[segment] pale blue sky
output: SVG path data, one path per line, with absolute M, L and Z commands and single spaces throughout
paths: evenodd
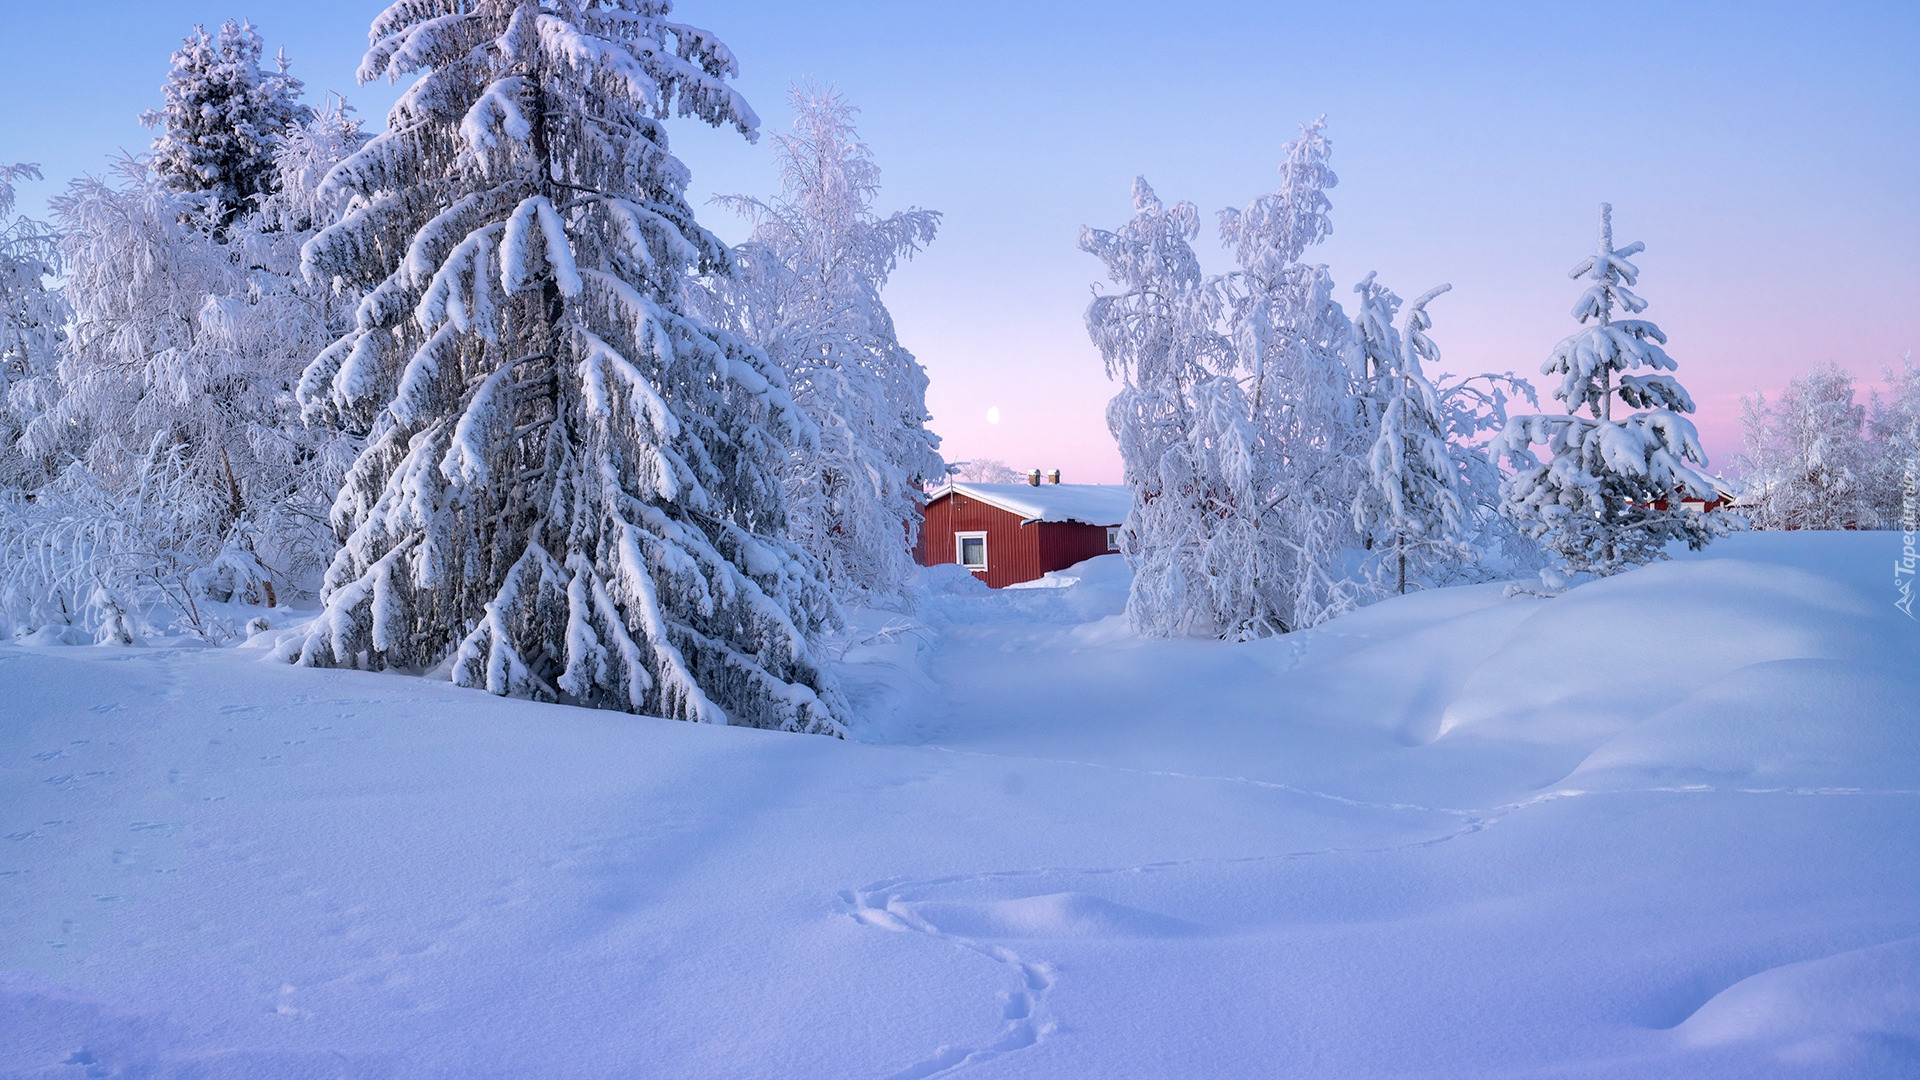
M 1279 148 L 1302 120 L 1326 112 L 1335 146 L 1335 236 L 1322 250 L 1341 292 L 1371 268 L 1405 296 L 1445 280 L 1456 288 L 1432 307 L 1446 368 L 1534 370 L 1572 323 L 1567 313 L 1578 291 L 1564 273 L 1590 249 L 1595 203 L 1612 200 L 1622 240 L 1644 240 L 1642 289 L 1696 398 L 1716 468 L 1737 448 L 1737 395 L 1831 358 L 1868 375 L 1920 342 L 1920 4 L 1294 4 L 1216 0 L 1187 3 L 795 3 L 684 0 L 677 16 L 716 31 L 742 58 L 742 88 L 770 130 L 785 125 L 784 87 L 799 77 L 834 83 L 863 109 L 862 130 L 886 173 L 883 207 L 922 205 L 947 213 L 942 238 L 898 275 L 889 296 L 903 339 L 928 365 L 935 422 L 951 458 L 998 457 L 1017 467 L 1061 467 L 1079 481 L 1119 477 L 1101 411 L 1111 392 L 1079 320 L 1099 265 L 1074 247 L 1079 225 L 1116 226 L 1127 216 L 1130 179 L 1144 173 L 1166 199 L 1192 199 L 1207 213 L 1249 200 L 1272 185 Z M 54 20 L 44 4 L 0 0 L 11 48 L 0 74 L 0 160 L 39 160 L 51 179 L 23 193 L 32 207 L 73 173 L 100 170 L 115 149 L 144 150 L 148 136 L 134 117 L 157 104 L 170 53 L 193 23 L 251 16 L 272 49 L 284 44 L 312 95 L 342 90 L 377 124 L 394 90 L 352 82 L 376 2 L 101 2 Z M 768 192 L 773 182 L 767 148 L 681 124 L 675 145 L 694 170 L 696 200 L 718 191 Z M 715 211 L 707 223 L 733 238 L 739 229 Z

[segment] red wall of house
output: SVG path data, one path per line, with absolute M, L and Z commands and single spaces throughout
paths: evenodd
M 916 559 L 922 566 L 957 562 L 955 533 L 984 531 L 987 535 L 987 572 L 975 574 L 993 589 L 1036 579 L 1050 571 L 1062 569 L 1108 551 L 1105 527 L 1074 523 L 1036 522 L 1023 525 L 1019 516 L 959 493 L 938 497 L 923 508 L 924 519 Z
M 1093 557 L 1109 553 L 1106 527 L 1076 523 L 1051 523 L 1040 523 L 1040 562 L 1045 571 L 1061 570 Z

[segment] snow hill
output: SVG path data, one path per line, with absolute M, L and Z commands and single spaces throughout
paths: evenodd
M 419 678 L 271 665 L 257 649 L 0 646 L 0 1069 L 12 1077 L 1700 1077 L 1920 1076 L 1920 629 L 1892 607 L 1890 534 L 1741 534 L 1692 556 L 1538 600 L 1483 586 L 1408 595 L 1300 634 L 1245 645 L 1132 638 L 1120 613 L 1127 582 L 1114 556 L 999 594 L 947 575 L 917 622 L 871 615 L 844 644 L 843 680 L 864 718 L 851 742 L 513 702 Z

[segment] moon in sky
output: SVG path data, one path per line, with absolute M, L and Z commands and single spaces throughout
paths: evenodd
M 1000 422 L 1001 414 L 998 406 L 990 406 L 986 413 L 986 420 L 991 425 L 996 425 Z

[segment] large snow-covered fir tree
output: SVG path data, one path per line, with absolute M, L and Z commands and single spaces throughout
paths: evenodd
M 689 273 L 724 273 L 728 249 L 698 225 L 684 198 L 688 170 L 669 152 L 664 120 L 675 112 L 752 136 L 758 119 L 728 83 L 735 58 L 711 33 L 669 20 L 666 0 L 401 0 L 375 19 L 361 77 L 420 75 L 391 111 L 388 131 L 334 170 L 328 183 L 352 194 L 346 215 L 307 245 L 309 272 L 367 290 L 352 329 L 313 361 L 300 390 L 311 416 L 367 430 L 369 441 L 333 508 L 342 548 L 326 578 L 324 608 L 295 658 L 308 664 L 425 669 L 445 664 L 459 685 L 706 722 L 837 732 L 837 695 L 812 656 L 815 637 L 837 614 L 818 563 L 789 542 L 780 473 L 791 446 L 813 438 L 778 369 L 747 343 L 688 317 L 680 294 Z
M 1833 363 L 1792 380 L 1776 401 L 1769 402 L 1761 395 L 1741 399 L 1746 466 L 1744 508 L 1753 526 L 1762 529 L 1836 529 L 1874 527 L 1879 517 L 1877 502 L 1879 476 L 1867 430 L 1868 408 L 1855 400 L 1854 377 Z
M 945 474 L 936 436 L 927 430 L 926 373 L 900 341 L 880 293 L 895 267 L 934 238 L 939 214 L 913 208 L 882 217 L 873 210 L 879 171 L 854 128 L 855 109 L 834 91 L 794 89 L 789 97 L 796 114 L 793 133 L 773 137 L 782 186 L 772 202 L 738 196 L 718 200 L 752 221 L 752 236 L 735 250 L 734 273 L 710 280 L 706 307 L 769 356 L 786 374 L 795 399 L 819 429 L 818 445 L 796 446 L 783 473 L 794 539 L 824 564 L 835 591 L 845 599 L 869 602 L 897 599 L 913 567 L 909 553 L 919 522 L 916 498 L 921 486 Z
M 1370 384 L 1380 408 L 1371 421 L 1375 439 L 1367 454 L 1367 479 L 1352 504 L 1356 527 L 1372 542 L 1369 572 L 1378 579 L 1391 578 L 1395 593 L 1406 593 L 1410 568 L 1416 580 L 1432 567 L 1471 557 L 1462 540 L 1466 517 L 1459 491 L 1460 472 L 1449 443 L 1448 423 L 1440 396 L 1425 374 L 1424 365 L 1438 360 L 1438 350 L 1426 332 L 1432 326 L 1425 305 L 1451 287 L 1436 286 L 1407 305 L 1401 326 L 1395 331 L 1390 321 L 1399 299 L 1369 278 L 1361 285 L 1362 307 L 1356 321 L 1368 343 Z M 1372 370 L 1379 352 L 1386 352 L 1384 368 Z
M 1645 248 L 1637 242 L 1615 249 L 1610 204 L 1600 204 L 1597 252 L 1571 270 L 1569 277 L 1593 281 L 1572 310 L 1584 328 L 1557 344 L 1541 371 L 1562 376 L 1553 396 L 1565 402 L 1567 415 L 1513 416 L 1492 447 L 1516 470 L 1503 486 L 1503 512 L 1522 525 L 1573 572 L 1609 575 L 1661 557 L 1668 542 L 1682 540 L 1697 549 L 1728 529 L 1728 521 L 1680 506 L 1683 497 L 1713 498 L 1714 483 L 1693 467 L 1707 462 L 1693 425 L 1683 414 L 1695 410 L 1690 396 L 1671 374 L 1676 362 L 1662 348 L 1667 336 L 1651 321 L 1628 317 L 1644 310 L 1647 303 L 1631 291 L 1640 271 L 1627 259 Z M 1545 444 L 1550 458 L 1542 463 L 1531 446 Z
M 151 168 L 175 191 L 206 194 L 219 205 L 223 219 L 250 207 L 251 200 L 272 190 L 276 176 L 274 153 L 286 128 L 307 119 L 312 112 L 298 101 L 303 84 L 289 73 L 284 51 L 278 56 L 275 72 L 263 72 L 260 67 L 263 43 L 251 23 L 228 20 L 214 37 L 198 24 L 173 56 L 162 109 L 143 114 L 143 123 L 163 129 L 152 143 Z

